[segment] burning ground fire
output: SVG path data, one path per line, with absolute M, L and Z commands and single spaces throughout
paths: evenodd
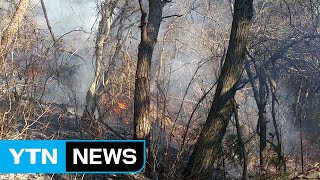
M 123 102 L 117 102 L 117 105 L 113 110 L 121 119 L 124 123 L 128 125 L 129 123 L 129 122 L 128 118 L 124 118 L 122 115 L 122 111 L 127 110 L 128 108 L 128 107 L 127 103 Z
M 116 107 L 114 111 L 117 113 L 120 113 L 121 110 L 125 110 L 128 109 L 128 105 L 124 102 L 117 102 L 118 106 Z
M 112 98 L 107 94 L 106 93 L 102 95 L 100 99 L 100 102 L 105 109 L 110 109 L 108 108 L 112 107 L 112 112 L 114 112 L 121 120 L 121 121 L 127 125 L 129 124 L 129 119 L 126 114 L 127 109 L 128 111 L 129 106 L 128 104 L 119 98 L 117 97 Z

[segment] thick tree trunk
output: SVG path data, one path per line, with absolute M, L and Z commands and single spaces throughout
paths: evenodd
M 12 43 L 15 37 L 18 30 L 21 25 L 24 18 L 24 15 L 26 12 L 30 3 L 30 0 L 20 0 L 20 1 L 14 14 L 9 24 L 2 34 L 0 48 L 1 64 L 1 68 L 3 67 L 7 54 Z
M 112 13 L 114 8 L 114 2 L 111 0 L 105 0 L 101 12 L 101 19 L 99 23 L 98 32 L 98 34 L 96 39 L 95 56 L 96 54 L 95 67 L 95 76 L 93 81 L 91 84 L 86 96 L 86 103 L 84 111 L 82 116 L 80 125 L 81 129 L 81 133 L 84 129 L 90 128 L 86 126 L 89 126 L 92 122 L 90 121 L 94 118 L 94 114 L 97 108 L 97 104 L 99 92 L 102 88 L 101 89 L 102 83 L 102 77 L 103 71 L 102 67 L 103 65 L 103 53 L 105 42 L 109 34 L 110 30 Z
M 162 19 L 162 10 L 164 5 L 161 0 L 149 0 L 149 13 L 146 12 L 141 1 L 139 0 L 141 13 L 141 41 L 139 45 L 138 52 L 138 59 L 136 73 L 135 85 L 134 106 L 134 139 L 143 139 L 147 141 L 147 150 L 148 148 L 147 157 L 147 171 L 150 172 L 154 171 L 153 161 L 152 154 L 149 144 L 150 132 L 151 125 L 149 117 L 150 111 L 150 70 L 153 51 L 156 43 L 159 30 Z
M 236 85 L 240 77 L 243 67 L 243 61 L 245 53 L 245 48 L 248 34 L 249 34 L 250 23 L 253 13 L 252 0 L 235 0 L 234 11 L 232 26 L 228 49 L 225 61 L 222 68 L 213 102 L 205 124 L 201 132 L 183 175 L 185 179 L 207 179 L 210 174 L 210 169 L 214 163 L 214 162 L 220 155 L 222 146 L 221 144 L 228 124 L 232 114 L 233 105 L 232 101 L 236 92 Z
M 134 139 L 148 139 L 150 131 L 149 111 L 150 99 L 150 69 L 153 51 L 157 38 L 162 18 L 162 5 L 160 0 L 156 0 L 154 1 L 149 1 L 149 15 L 144 10 L 142 5 L 141 8 L 141 13 L 142 11 L 141 20 L 141 41 L 139 45 L 138 54 L 138 59 L 136 73 L 135 87 L 134 110 Z

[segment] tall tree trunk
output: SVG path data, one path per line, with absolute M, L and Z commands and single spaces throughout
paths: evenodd
M 299 123 L 300 139 L 300 148 L 301 164 L 301 173 L 304 173 L 304 146 L 303 142 L 304 132 L 303 121 L 305 120 L 306 116 L 306 112 L 305 107 L 308 99 L 309 91 L 307 87 L 303 92 L 302 103 L 303 103 L 300 108 Z
M 90 123 L 93 123 L 91 121 L 97 108 L 97 103 L 99 94 L 102 88 L 101 87 L 103 83 L 102 84 L 103 66 L 103 53 L 105 42 L 106 41 L 110 31 L 112 13 L 114 8 L 114 1 L 112 0 L 105 0 L 105 1 L 102 6 L 101 15 L 101 19 L 99 23 L 98 32 L 96 40 L 95 54 L 96 58 L 95 63 L 95 74 L 93 82 L 91 84 L 86 96 L 86 103 L 84 111 L 82 116 L 80 125 L 81 129 L 81 132 L 83 132 L 83 128 L 89 128 L 85 126 L 92 124 Z
M 259 155 L 260 159 L 260 175 L 262 175 L 262 177 L 265 173 L 265 169 L 266 163 L 265 159 L 267 154 L 266 153 L 267 137 L 266 139 L 267 129 L 267 123 L 266 108 L 268 96 L 268 89 L 266 80 L 266 76 L 262 67 L 258 70 L 259 72 L 259 100 L 257 104 L 258 106 L 258 116 L 259 114 L 258 121 L 259 126 L 260 146 L 260 151 Z
M 245 48 L 247 41 L 247 37 L 249 33 L 250 23 L 253 13 L 253 9 L 252 0 L 236 0 L 234 6 L 234 12 L 231 32 L 228 50 L 226 55 L 226 59 L 224 63 L 219 77 L 216 91 L 213 102 L 206 121 L 195 146 L 194 150 L 184 171 L 183 175 L 184 179 L 207 179 L 210 174 L 210 169 L 214 163 L 214 162 L 219 156 L 221 152 L 222 146 L 221 144 L 228 124 L 232 114 L 233 105 L 232 101 L 236 92 L 236 86 L 241 74 L 243 67 L 243 63 L 245 52 Z
M 143 139 L 147 141 L 148 150 L 147 155 L 147 170 L 150 172 L 154 169 L 153 164 L 153 159 L 151 155 L 149 143 L 151 123 L 149 118 L 150 108 L 150 70 L 153 51 L 156 43 L 159 30 L 162 19 L 162 10 L 164 5 L 166 1 L 156 0 L 148 0 L 149 9 L 148 14 L 145 9 L 141 0 L 139 0 L 140 7 L 141 13 L 141 41 L 138 48 L 138 58 L 135 81 L 134 109 L 134 139 Z
M 266 116 L 266 108 L 268 96 L 269 92 L 268 94 L 267 78 L 264 70 L 263 67 L 258 67 L 254 58 L 250 55 L 248 51 L 247 52 L 248 56 L 251 58 L 254 66 L 254 68 L 258 77 L 258 88 L 256 85 L 254 77 L 252 72 L 251 71 L 249 61 L 245 61 L 245 67 L 250 83 L 251 84 L 254 96 L 258 109 L 258 114 L 257 133 L 259 134 L 260 140 L 260 150 L 259 154 L 260 164 L 260 170 L 259 174 L 262 175 L 264 174 L 265 165 L 266 149 L 267 137 L 266 139 L 267 126 L 266 121 L 267 123 Z
M 247 164 L 248 166 L 247 155 L 245 145 L 245 143 L 242 137 L 243 137 L 241 130 L 240 123 L 239 123 L 238 106 L 235 100 L 234 101 L 234 105 L 233 110 L 234 116 L 236 127 L 237 134 L 237 138 L 239 145 L 241 148 L 241 153 L 243 161 L 243 170 L 242 179 L 245 180 L 247 179 Z
M 275 89 L 272 88 L 272 99 L 271 108 L 272 122 L 275 130 L 275 134 L 277 141 L 277 145 L 275 146 L 275 150 L 277 154 L 278 158 L 278 164 L 279 162 L 278 169 L 279 170 L 286 172 L 286 163 L 284 155 L 283 156 L 282 146 L 281 129 L 279 131 L 279 129 L 276 117 L 276 105 L 277 101 Z
M 251 58 L 255 70 L 258 78 L 259 86 L 256 86 L 255 81 L 253 74 L 251 70 L 249 60 L 245 61 L 245 67 L 253 92 L 256 103 L 258 108 L 259 116 L 257 126 L 257 132 L 260 137 L 260 175 L 263 175 L 265 172 L 265 166 L 266 148 L 267 142 L 269 142 L 277 154 L 279 162 L 278 169 L 280 170 L 283 166 L 285 170 L 285 160 L 282 154 L 282 147 L 280 134 L 276 120 L 275 103 L 277 102 L 275 88 L 275 84 L 273 83 L 271 78 L 268 79 L 266 72 L 262 64 L 259 68 L 254 57 L 250 54 L 248 50 L 246 50 L 247 55 Z M 272 95 L 271 113 L 272 117 L 272 121 L 274 128 L 275 132 L 275 136 L 277 140 L 277 144 L 274 144 L 273 141 L 268 141 L 266 135 L 267 133 L 266 107 L 269 96 L 269 88 Z M 273 70 L 272 75 L 273 80 L 275 77 L 275 73 Z M 268 85 L 268 80 L 269 80 L 270 88 Z M 274 135 L 270 133 L 273 139 Z M 274 68 L 274 62 L 273 65 Z
M 272 94 L 271 99 L 272 97 L 271 110 L 272 120 L 275 132 L 276 140 L 277 138 L 277 145 L 275 150 L 277 154 L 279 163 L 278 170 L 284 171 L 285 173 L 286 169 L 286 165 L 285 158 L 282 151 L 282 145 L 281 128 L 279 131 L 279 129 L 276 116 L 276 103 L 278 103 L 278 101 L 276 95 L 276 85 L 274 81 L 276 78 L 275 63 L 272 63 L 272 67 L 273 69 L 272 74 L 272 78 L 269 78 L 269 81 L 271 93 Z
M 27 10 L 30 3 L 30 0 L 20 0 L 20 1 L 14 14 L 9 24 L 4 31 L 2 36 L 1 38 L 0 51 L 1 63 L 0 67 L 1 69 L 4 65 L 7 54 L 12 43 L 16 35 L 18 30 L 21 25 L 24 18 L 24 16 Z

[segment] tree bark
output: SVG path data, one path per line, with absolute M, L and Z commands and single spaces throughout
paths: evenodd
M 241 146 L 241 151 L 243 162 L 243 170 L 242 179 L 245 180 L 247 179 L 247 166 L 248 162 L 247 159 L 247 155 L 245 145 L 245 143 L 242 137 L 243 137 L 241 130 L 240 124 L 239 121 L 238 108 L 239 108 L 235 100 L 234 101 L 234 105 L 233 110 L 234 116 L 236 127 L 237 134 L 237 138 L 240 148 Z
M 21 25 L 24 18 L 24 15 L 26 12 L 30 3 L 30 0 L 20 0 L 20 1 L 14 14 L 9 24 L 5 30 L 4 31 L 1 40 L 0 48 L 1 64 L 1 68 L 4 66 L 5 60 L 10 47 L 16 35 L 18 30 Z
M 275 135 L 277 140 L 277 144 L 275 150 L 277 154 L 278 158 L 278 164 L 279 162 L 278 171 L 283 170 L 285 173 L 286 169 L 286 165 L 285 158 L 282 151 L 282 145 L 281 128 L 279 131 L 279 129 L 276 116 L 276 105 L 278 102 L 276 95 L 276 84 L 272 82 L 275 78 L 276 80 L 276 74 L 275 70 L 273 70 L 272 73 L 272 80 L 270 77 L 269 80 L 270 88 L 272 96 L 270 97 L 272 98 L 271 109 L 272 120 L 275 132 Z M 273 63 L 272 65 L 273 69 L 275 69 L 275 64 Z
M 236 92 L 237 87 L 236 86 L 241 74 L 243 67 L 243 63 L 248 34 L 249 34 L 250 22 L 253 15 L 253 9 L 252 0 L 236 0 L 234 6 L 234 12 L 231 32 L 228 50 L 226 55 L 226 59 L 224 63 L 219 77 L 216 91 L 213 102 L 206 121 L 198 139 L 193 152 L 190 158 L 186 168 L 183 173 L 183 179 L 208 179 L 210 173 L 210 169 L 221 153 L 222 146 L 221 144 L 228 124 L 232 114 L 233 105 L 232 101 Z
M 95 56 L 96 54 L 95 67 L 95 74 L 93 82 L 91 84 L 86 96 L 86 103 L 84 111 L 82 116 L 80 125 L 81 129 L 81 133 L 83 130 L 83 128 L 90 128 L 85 126 L 92 124 L 91 123 L 92 119 L 94 118 L 94 114 L 97 108 L 97 103 L 99 94 L 102 88 L 101 89 L 102 84 L 103 66 L 103 53 L 105 42 L 106 41 L 110 31 L 112 13 L 114 8 L 114 2 L 111 0 L 105 0 L 104 4 L 102 6 L 101 15 L 101 19 L 99 23 L 98 32 L 98 34 L 96 39 Z M 84 136 L 83 133 L 82 136 Z
M 263 68 L 260 68 L 258 77 L 259 75 L 259 95 L 258 111 L 259 118 L 258 119 L 259 128 L 260 144 L 260 175 L 264 175 L 265 173 L 265 169 L 266 163 L 265 159 L 267 154 L 266 153 L 267 137 L 266 139 L 267 129 L 267 123 L 266 108 L 268 96 L 268 89 L 266 80 L 266 76 L 264 72 Z
M 134 139 L 142 139 L 147 141 L 147 171 L 151 172 L 154 171 L 152 153 L 150 148 L 149 143 L 151 124 L 149 117 L 150 111 L 150 70 L 152 57 L 155 44 L 156 44 L 160 26 L 162 19 L 162 10 L 165 2 L 160 0 L 148 0 L 149 12 L 147 13 L 144 8 L 141 0 L 139 0 L 140 7 L 141 13 L 141 41 L 138 48 L 138 58 L 135 81 L 134 109 Z
M 160 0 L 149 0 L 149 14 L 147 14 L 143 8 L 142 4 L 140 1 L 141 9 L 141 41 L 139 45 L 138 54 L 138 59 L 136 73 L 135 87 L 134 110 L 134 139 L 148 139 L 150 131 L 149 113 L 150 97 L 150 70 L 153 51 L 157 38 L 162 18 L 162 5 Z
M 282 151 L 282 147 L 281 132 L 280 133 L 276 117 L 276 103 L 277 101 L 275 92 L 272 92 L 272 102 L 271 106 L 272 110 L 271 109 L 272 120 L 275 131 L 275 135 L 277 140 L 277 144 L 275 150 L 277 154 L 278 158 L 278 164 L 279 162 L 278 170 L 284 170 L 285 173 L 286 169 L 286 165 L 285 158 Z M 272 91 L 274 91 L 273 89 Z
M 262 175 L 266 172 L 264 171 L 265 167 L 266 147 L 267 140 L 266 136 L 267 132 L 266 108 L 268 96 L 268 92 L 267 79 L 264 68 L 262 67 L 258 67 L 255 61 L 255 59 L 247 52 L 248 56 L 251 58 L 258 78 L 258 87 L 256 86 L 254 77 L 251 71 L 249 61 L 245 61 L 245 67 L 250 83 L 251 84 L 254 96 L 258 109 L 258 111 L 257 134 L 258 132 L 260 139 L 260 150 L 259 154 L 260 164 L 260 170 L 259 174 Z

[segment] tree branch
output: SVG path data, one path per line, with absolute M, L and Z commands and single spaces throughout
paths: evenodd
M 44 3 L 44 1 L 42 0 L 40 0 L 42 8 L 46 22 L 48 29 L 51 35 L 55 45 L 56 41 L 56 40 L 54 35 L 50 24 L 49 21 L 48 17 Z
M 170 18 L 173 17 L 182 17 L 184 15 L 180 15 L 174 14 L 175 15 L 170 15 L 162 17 L 162 19 Z
M 168 3 L 171 3 L 173 1 L 171 0 L 165 0 L 161 1 L 162 6 L 164 6 Z
M 142 0 L 139 0 L 139 5 L 141 13 L 145 15 L 146 13 L 143 5 Z

